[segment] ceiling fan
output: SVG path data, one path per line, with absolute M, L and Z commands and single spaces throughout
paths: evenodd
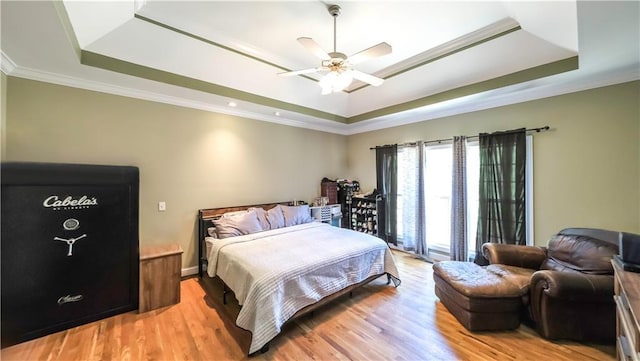
M 355 79 L 374 86 L 380 86 L 384 81 L 384 79 L 353 69 L 353 66 L 358 64 L 366 60 L 391 53 L 392 47 L 385 42 L 380 43 L 376 45 L 361 51 L 348 57 L 343 53 L 336 51 L 336 20 L 341 11 L 340 5 L 331 5 L 327 7 L 334 20 L 334 45 L 333 52 L 328 53 L 321 48 L 313 39 L 306 37 L 301 37 L 297 39 L 301 44 L 319 58 L 321 59 L 321 66 L 313 68 L 284 72 L 277 75 L 288 76 L 307 74 L 319 72 L 329 72 L 319 81 L 322 88 L 322 94 L 327 94 L 344 90 Z

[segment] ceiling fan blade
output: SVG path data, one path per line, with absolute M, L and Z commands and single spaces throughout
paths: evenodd
M 377 86 L 381 85 L 384 81 L 384 79 L 368 74 L 362 72 L 357 70 L 352 70 L 352 74 L 354 79 L 367 83 L 373 86 Z
M 321 71 L 324 69 L 320 67 L 321 68 L 313 68 L 298 70 L 279 73 L 277 74 L 280 76 L 290 76 L 307 74 Z
M 306 37 L 301 37 L 297 39 L 301 44 L 315 55 L 320 59 L 323 60 L 330 60 L 331 58 L 328 53 L 321 48 L 313 39 Z
M 377 57 L 388 54 L 392 52 L 392 48 L 387 42 L 383 42 L 364 50 L 350 56 L 347 60 L 350 64 L 355 65 L 369 59 Z

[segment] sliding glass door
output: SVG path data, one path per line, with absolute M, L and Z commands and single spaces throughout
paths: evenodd
M 425 179 L 425 204 L 426 214 L 425 225 L 427 246 L 429 250 L 429 257 L 433 259 L 449 259 L 451 232 L 452 165 L 453 161 L 451 144 L 426 146 L 425 152 L 426 156 Z M 478 207 L 478 190 L 479 148 L 477 142 L 468 142 L 466 146 L 467 188 L 467 238 L 469 245 L 475 245 L 475 237 Z M 473 246 L 467 248 L 472 250 Z
M 427 247 L 431 253 L 435 252 L 443 254 L 448 254 L 450 248 L 451 226 L 451 195 L 452 183 L 451 179 L 452 171 L 452 145 L 444 145 L 426 146 L 425 153 L 425 202 L 426 216 L 425 223 Z

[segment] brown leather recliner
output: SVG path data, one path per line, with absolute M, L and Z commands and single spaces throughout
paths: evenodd
M 613 269 L 611 263 L 612 257 L 618 253 L 618 244 L 619 232 L 598 229 L 578 228 L 569 228 L 561 231 L 551 239 L 546 247 L 519 246 L 488 243 L 483 245 L 483 254 L 491 264 L 501 264 L 534 270 L 529 285 L 529 294 L 522 299 L 528 313 L 528 317 L 534 324 L 540 335 L 548 339 L 562 339 L 606 343 L 614 343 L 616 322 L 615 311 Z

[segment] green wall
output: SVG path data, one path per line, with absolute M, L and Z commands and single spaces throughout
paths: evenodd
M 377 145 L 449 138 L 455 135 L 476 135 L 480 132 L 489 132 L 523 127 L 534 128 L 548 125 L 552 130 L 534 135 L 534 236 L 536 245 L 546 245 L 548 238 L 560 229 L 568 227 L 592 227 L 640 233 L 640 81 L 622 84 L 454 116 L 350 136 L 347 147 L 349 176 L 360 181 L 362 188 L 369 189 L 375 187 L 375 151 L 368 149 Z

